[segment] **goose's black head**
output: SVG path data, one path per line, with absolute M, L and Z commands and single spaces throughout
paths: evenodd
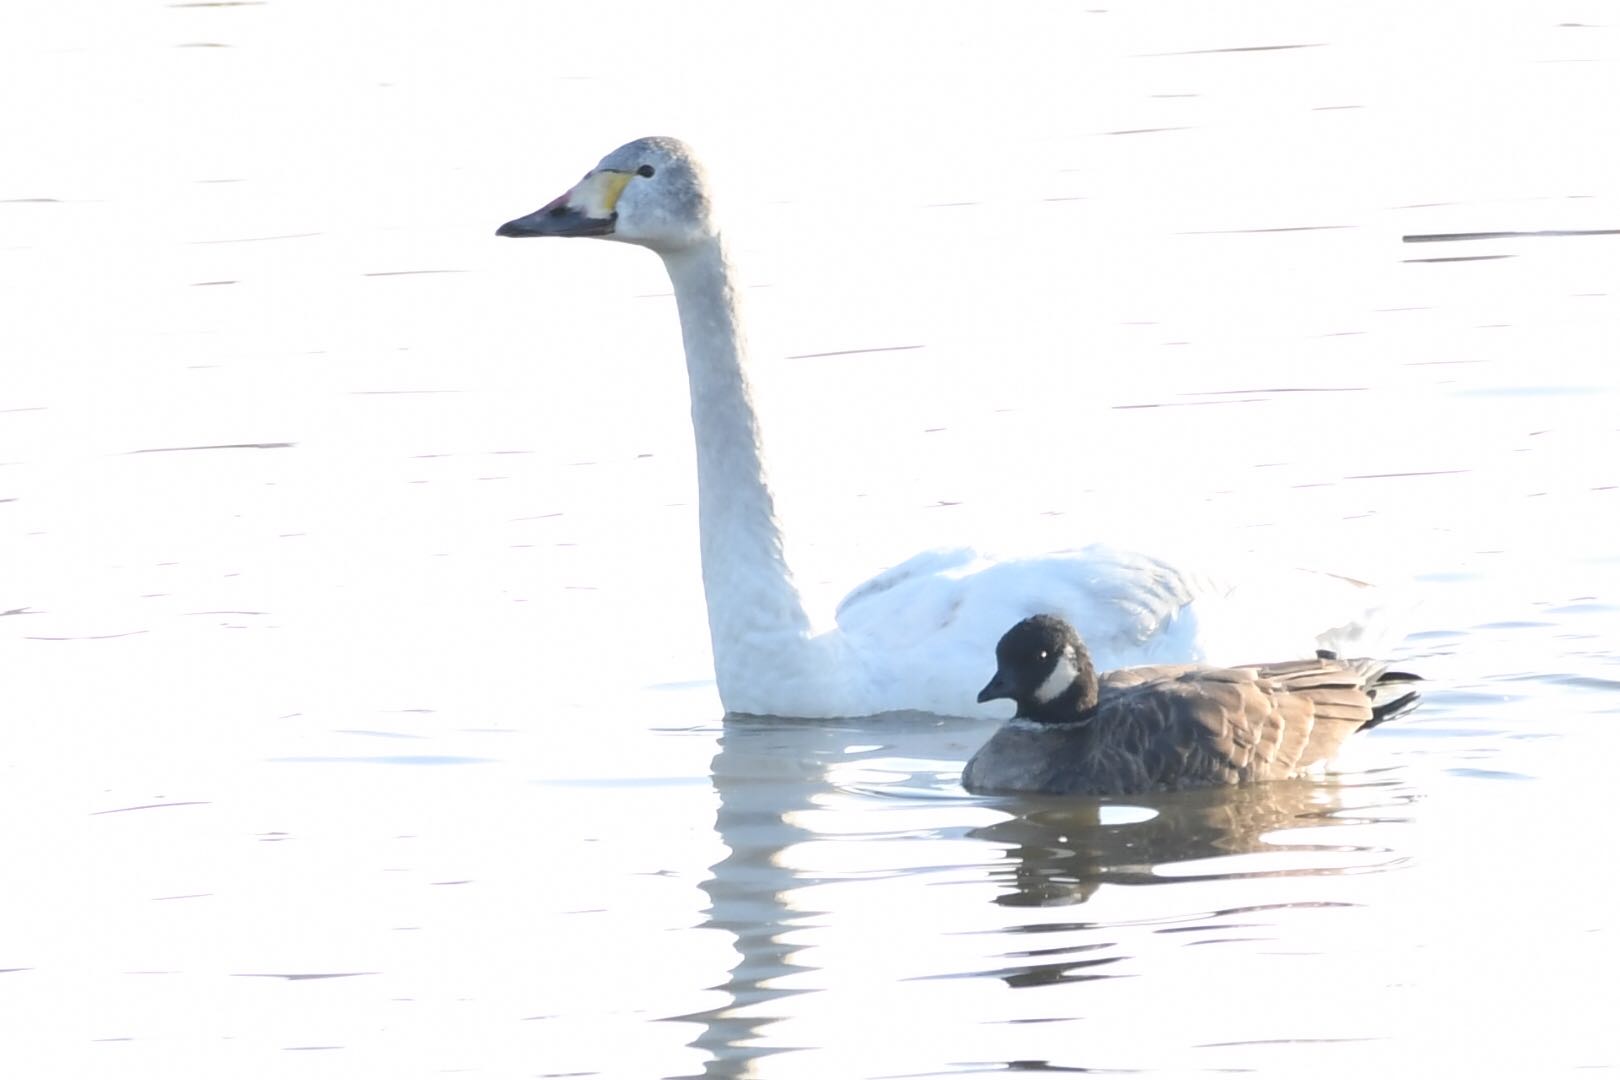
M 1051 615 L 1036 615 L 1020 622 L 1002 636 L 995 650 L 999 669 L 977 697 L 980 703 L 1003 698 L 1015 701 L 1018 717 L 1045 722 L 1059 722 L 1075 719 L 1096 705 L 1098 689 L 1095 672 L 1089 654 L 1074 629 L 1062 618 Z

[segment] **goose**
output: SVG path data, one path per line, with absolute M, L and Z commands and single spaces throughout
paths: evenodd
M 976 703 L 974 670 L 1006 625 L 1040 610 L 1057 610 L 1084 629 L 1098 654 L 1111 665 L 1201 660 L 1223 628 L 1237 625 L 1238 608 L 1266 611 L 1265 625 L 1301 654 L 1364 631 L 1369 613 L 1362 583 L 1306 572 L 1256 605 L 1241 602 L 1249 594 L 1156 558 L 1096 545 L 1036 557 L 997 560 L 965 548 L 925 551 L 876 575 L 850 592 L 837 607 L 834 626 L 818 629 L 808 615 L 787 563 L 751 393 L 737 282 L 704 169 L 687 145 L 671 137 L 635 139 L 607 155 L 574 186 L 538 210 L 499 226 L 502 237 L 587 237 L 640 245 L 660 256 L 672 283 L 685 352 L 696 449 L 701 564 L 718 694 L 727 714 L 814 718 L 858 717 L 900 711 L 990 718 L 1001 708 Z M 1293 619 L 1302 587 L 1334 593 L 1333 607 L 1312 608 L 1305 620 Z
M 1135 667 L 1098 675 L 1076 629 L 1060 617 L 1042 613 L 1018 622 L 996 644 L 997 670 L 977 700 L 1011 699 L 1018 710 L 965 765 L 962 787 L 974 794 L 1124 795 L 1178 788 L 1230 785 L 1290 778 L 1333 756 L 1349 735 L 1402 715 L 1417 705 L 1416 677 L 1367 659 L 1343 660 L 1324 650 L 1314 659 L 1224 668 L 1192 664 Z

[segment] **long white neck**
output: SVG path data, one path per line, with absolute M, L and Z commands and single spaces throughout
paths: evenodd
M 758 688 L 800 685 L 810 691 L 821 679 L 822 658 L 810 639 L 810 625 L 785 557 L 781 533 L 765 471 L 757 421 L 746 372 L 746 349 L 731 270 L 719 237 L 662 256 L 674 287 L 686 353 L 697 458 L 701 557 L 718 688 L 728 712 L 763 712 Z

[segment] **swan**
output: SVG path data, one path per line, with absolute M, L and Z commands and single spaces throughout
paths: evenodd
M 1315 659 L 1227 668 L 1185 664 L 1131 668 L 1097 676 L 1084 642 L 1064 619 L 1044 614 L 1025 619 L 1006 632 L 996 647 L 997 670 L 977 700 L 1012 699 L 1018 711 L 968 762 L 961 780 L 966 791 L 983 794 L 1021 793 L 1115 795 L 1198 786 L 1217 786 L 1290 778 L 1331 757 L 1351 734 L 1402 715 L 1417 705 L 1418 693 L 1407 686 L 1417 678 L 1367 659 L 1343 660 L 1321 651 Z
M 908 709 L 948 716 L 994 716 L 996 708 L 977 703 L 975 672 L 1005 627 L 1035 612 L 1056 610 L 1084 630 L 1098 657 L 1110 667 L 1203 659 L 1223 626 L 1237 627 L 1239 610 L 1268 612 L 1265 624 L 1298 656 L 1363 632 L 1369 612 L 1361 582 L 1298 571 L 1301 580 L 1267 590 L 1240 590 L 1148 556 L 1096 545 L 1032 558 L 995 560 L 965 548 L 922 552 L 851 590 L 837 607 L 834 626 L 818 631 L 808 615 L 787 563 L 751 395 L 738 289 L 703 167 L 684 142 L 654 136 L 631 142 L 610 153 L 569 190 L 537 211 L 499 226 L 502 237 L 591 237 L 640 245 L 661 257 L 673 286 L 686 357 L 696 450 L 701 561 L 718 694 L 729 714 L 816 718 L 857 717 Z M 1302 589 L 1335 594 L 1333 609 L 1302 599 Z

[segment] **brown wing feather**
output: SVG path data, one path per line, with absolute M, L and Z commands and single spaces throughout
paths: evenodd
M 1372 702 L 1366 687 L 1382 670 L 1369 662 L 1320 658 L 1237 668 L 1216 668 L 1182 665 L 1128 669 L 1103 676 L 1097 716 L 1097 771 L 1126 777 L 1142 787 L 1237 783 L 1284 778 L 1332 755 L 1347 736 L 1372 720 Z
M 1261 674 L 1271 685 L 1279 700 L 1287 702 L 1301 729 L 1302 737 L 1298 751 L 1286 764 L 1288 775 L 1332 756 L 1347 737 L 1373 719 L 1372 700 L 1366 687 L 1382 673 L 1382 666 L 1363 660 L 1318 659 L 1304 664 L 1270 665 L 1261 669 Z

